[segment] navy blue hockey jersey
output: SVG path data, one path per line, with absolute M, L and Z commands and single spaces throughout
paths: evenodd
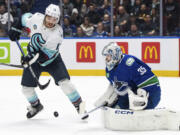
M 127 94 L 127 90 L 128 86 L 134 93 L 137 93 L 137 89 L 140 88 L 142 88 L 146 90 L 151 95 L 152 92 L 154 92 L 153 86 L 160 87 L 159 84 L 158 78 L 156 76 L 151 70 L 151 68 L 146 64 L 134 56 L 130 55 L 123 54 L 123 58 L 121 60 L 112 70 L 108 71 L 107 67 L 106 70 L 106 76 L 107 78 L 110 82 L 116 89 L 118 91 L 119 95 L 123 96 Z

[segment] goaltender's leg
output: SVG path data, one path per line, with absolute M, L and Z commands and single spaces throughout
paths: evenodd
M 129 131 L 134 131 L 161 130 L 180 130 L 180 112 L 174 111 L 167 109 L 152 109 L 137 111 L 128 110 L 122 109 L 118 109 L 107 107 L 106 107 L 101 111 L 103 111 L 104 125 L 107 128 L 112 130 Z

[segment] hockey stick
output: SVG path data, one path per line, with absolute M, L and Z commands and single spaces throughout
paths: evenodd
M 22 68 L 24 67 L 21 65 L 10 64 L 4 63 L 0 63 L 0 65 L 13 67 Z
M 93 109 L 89 111 L 84 114 L 82 114 L 84 115 L 80 118 L 84 120 L 85 119 L 89 116 L 89 114 L 107 105 L 107 102 L 105 102 L 105 103 L 99 106 L 98 106 Z
M 31 73 L 37 84 L 41 90 L 45 89 L 49 84 L 50 82 L 50 78 L 49 81 L 45 84 L 43 85 L 39 83 L 38 79 L 35 74 L 31 66 L 31 64 L 30 66 L 28 62 L 28 67 Z M 16 43 L 23 56 L 24 58 L 25 56 L 25 55 L 17 39 L 16 42 Z

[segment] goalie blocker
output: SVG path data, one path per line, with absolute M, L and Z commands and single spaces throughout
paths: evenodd
M 130 131 L 134 131 L 161 130 L 180 130 L 180 112 L 177 112 L 166 109 L 152 109 L 148 110 L 136 111 L 120 109 L 116 109 L 108 107 L 104 107 L 102 110 L 103 112 L 104 124 L 105 128 L 113 130 Z

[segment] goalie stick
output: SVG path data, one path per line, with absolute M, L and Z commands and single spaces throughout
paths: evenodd
M 107 102 L 105 102 L 105 103 L 101 105 L 96 107 L 93 109 L 89 111 L 84 114 L 82 114 L 84 115 L 80 118 L 84 120 L 85 119 L 89 116 L 89 114 L 101 108 L 102 107 L 106 106 L 107 104 Z
M 18 65 L 5 63 L 0 63 L 0 65 L 13 67 L 19 68 L 23 68 L 23 66 L 22 65 Z
M 50 82 L 50 78 L 47 83 L 43 85 L 39 83 L 41 82 L 38 81 L 38 79 L 35 74 L 31 66 L 31 64 L 30 66 L 28 62 L 28 67 L 31 73 L 37 84 L 41 90 L 45 89 L 49 84 Z M 25 55 L 17 39 L 16 42 L 16 43 L 23 56 L 24 58 L 25 56 Z

